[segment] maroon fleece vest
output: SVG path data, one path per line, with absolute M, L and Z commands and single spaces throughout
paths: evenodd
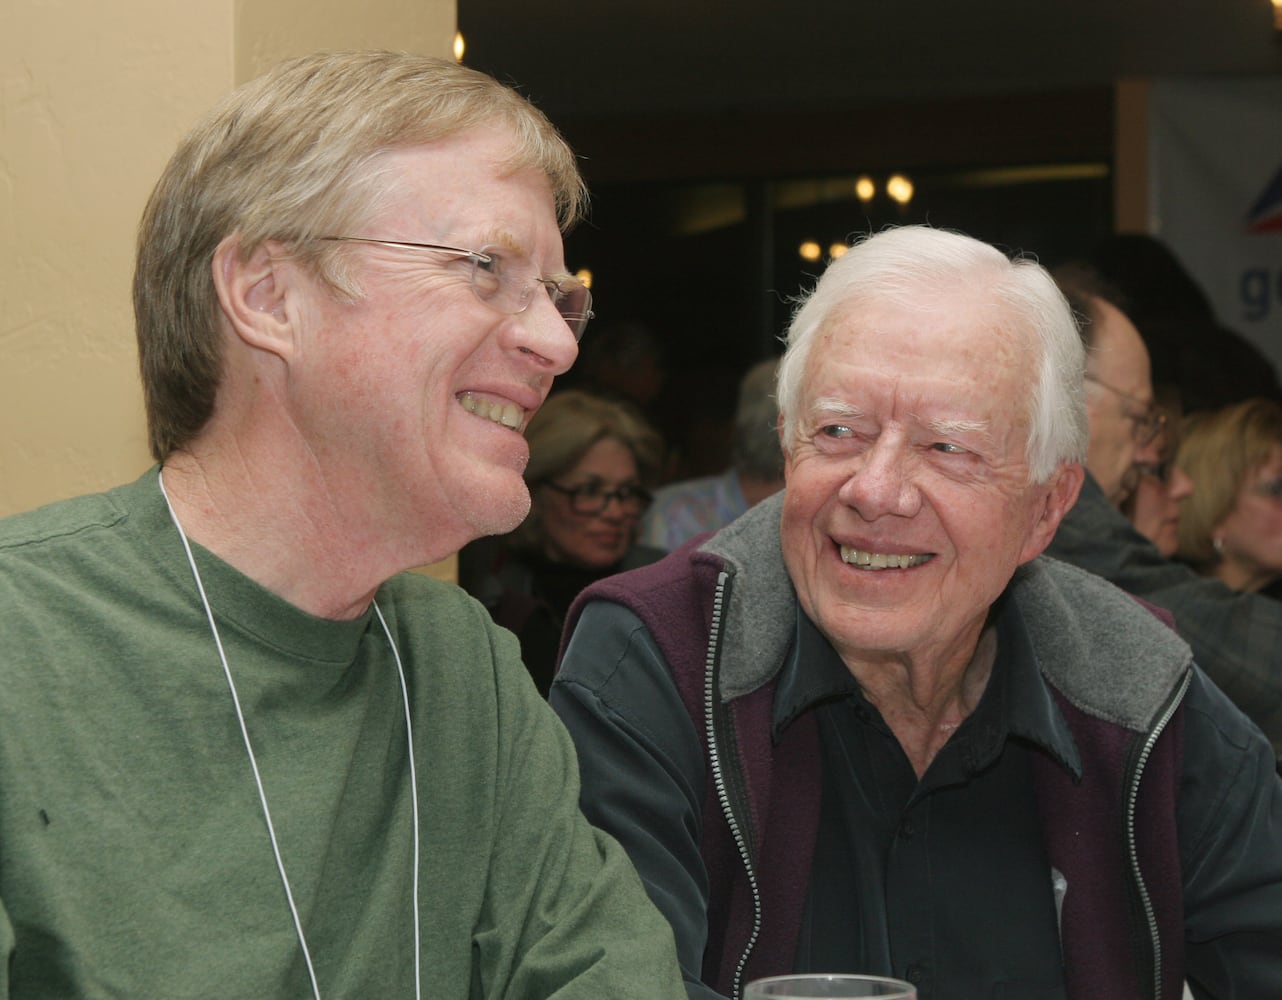
M 1156 996 L 1142 901 L 1133 889 L 1124 830 L 1123 780 L 1144 736 L 1084 713 L 1051 688 L 1082 756 L 1083 778 L 1079 781 L 1046 755 L 1038 758 L 1033 772 L 1049 862 L 1066 877 L 1069 887 L 1062 910 L 1061 931 L 1067 992 L 1072 1000 L 1131 1000 Z M 797 718 L 776 745 L 770 740 L 774 680 L 732 702 L 723 751 L 739 763 L 735 776 L 747 795 L 762 924 L 739 982 L 791 972 L 807 894 L 819 818 L 821 782 L 818 730 L 812 713 Z M 720 558 L 685 546 L 689 559 L 673 558 L 594 584 L 574 603 L 566 623 L 568 636 L 585 604 L 598 598 L 628 607 L 642 620 L 664 655 L 707 756 L 705 709 L 706 652 Z M 1183 931 L 1182 886 L 1175 822 L 1183 733 L 1182 710 L 1171 720 L 1148 758 L 1136 810 L 1136 851 L 1161 940 L 1160 1000 L 1180 1000 L 1183 988 Z M 705 790 L 701 849 L 709 879 L 708 939 L 702 980 L 727 996 L 733 995 L 737 965 L 753 936 L 754 906 L 747 871 L 722 811 L 709 772 Z

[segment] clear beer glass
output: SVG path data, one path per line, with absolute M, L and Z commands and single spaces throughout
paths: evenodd
M 907 982 L 878 976 L 846 974 L 802 974 L 780 976 L 757 980 L 748 984 L 744 996 L 744 1000 L 775 1000 L 781 998 L 792 1000 L 864 1000 L 871 997 L 880 1000 L 916 1000 L 917 994 L 915 988 Z

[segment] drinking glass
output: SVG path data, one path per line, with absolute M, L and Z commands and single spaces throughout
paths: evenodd
M 772 1000 L 776 998 L 790 998 L 796 1000 L 803 998 L 827 998 L 831 1000 L 855 1000 L 859 998 L 878 998 L 882 1000 L 916 1000 L 917 994 L 915 988 L 907 982 L 878 976 L 843 974 L 802 974 L 772 977 L 751 982 L 747 985 L 743 1000 Z

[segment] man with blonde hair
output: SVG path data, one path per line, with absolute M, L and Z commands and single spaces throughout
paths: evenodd
M 157 465 L 132 484 L 0 522 L 0 997 L 632 998 L 647 1000 L 680 992 L 670 933 L 617 844 L 589 827 L 579 811 L 577 766 L 570 740 L 529 682 L 514 639 L 456 587 L 400 570 L 443 559 L 473 537 L 513 529 L 528 512 L 523 427 L 576 356 L 591 297 L 564 267 L 561 231 L 579 216 L 585 194 L 571 152 L 541 113 L 491 78 L 439 59 L 358 51 L 294 59 L 230 95 L 182 143 L 157 184 L 140 226 L 134 300 L 151 446 Z

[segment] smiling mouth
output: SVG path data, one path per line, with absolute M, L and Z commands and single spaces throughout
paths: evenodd
M 526 414 L 524 410 L 513 403 L 486 399 L 471 392 L 463 392 L 456 397 L 465 410 L 473 414 L 510 429 L 519 431 L 524 428 Z
M 842 561 L 847 564 L 858 568 L 875 570 L 892 569 L 905 569 L 918 566 L 934 558 L 934 554 L 901 554 L 874 552 L 859 550 L 844 545 L 839 547 Z

